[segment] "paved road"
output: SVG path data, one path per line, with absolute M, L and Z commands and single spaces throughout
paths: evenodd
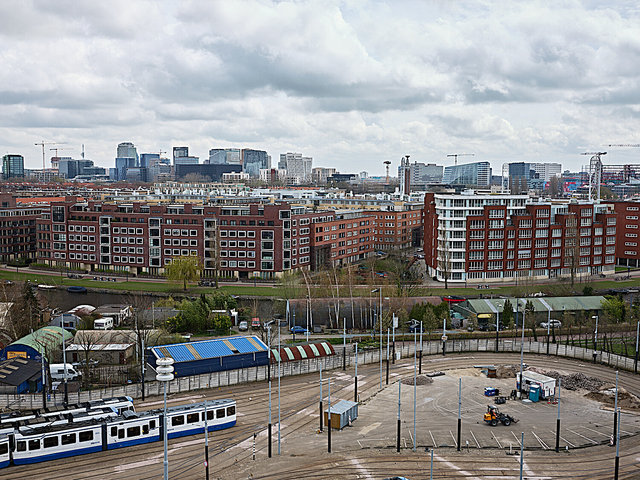
M 335 449 L 333 454 L 326 453 L 326 434 L 318 434 L 318 379 L 317 374 L 282 378 L 282 456 L 276 456 L 276 426 L 274 430 L 273 458 L 269 459 L 266 454 L 267 390 L 265 382 L 232 386 L 209 391 L 184 393 L 179 397 L 170 397 L 170 405 L 200 401 L 204 395 L 210 398 L 235 398 L 238 403 L 238 424 L 233 428 L 212 434 L 210 441 L 211 478 L 315 478 L 320 479 L 343 478 L 383 478 L 393 475 L 403 475 L 409 478 L 426 478 L 429 458 L 423 447 L 431 442 L 422 425 L 418 452 L 412 452 L 410 446 L 397 455 L 391 445 L 370 447 L 340 440 L 345 432 L 335 433 Z M 59 460 L 36 465 L 6 468 L 2 473 L 4 479 L 96 479 L 156 479 L 162 476 L 162 442 L 147 445 Z M 440 426 L 434 434 L 438 446 L 435 457 L 437 478 L 517 478 L 519 465 L 516 459 L 482 437 L 482 447 L 459 453 L 437 440 L 447 438 Z M 612 478 L 614 450 L 606 446 L 596 445 L 559 454 L 540 448 L 526 451 L 525 475 L 529 478 Z M 201 436 L 170 440 L 170 479 L 200 479 L 204 477 L 203 456 L 203 440 Z M 520 355 L 508 354 L 475 353 L 443 357 L 425 357 L 426 369 L 451 370 L 481 363 L 518 363 Z M 590 373 L 611 381 L 616 377 L 612 369 L 562 359 L 551 359 L 542 356 L 528 355 L 525 360 L 528 364 L 548 367 L 553 361 L 553 368 Z M 358 368 L 360 401 L 366 402 L 362 409 L 375 405 L 376 397 L 387 392 L 379 392 L 379 372 L 377 363 Z M 640 437 L 635 435 L 623 439 L 621 450 L 621 478 L 639 478 Z M 353 394 L 353 370 L 344 371 L 331 371 L 333 398 L 351 398 Z M 411 360 L 405 359 L 391 368 L 392 379 L 413 376 Z M 640 377 L 621 371 L 621 386 L 640 394 Z M 395 424 L 395 408 L 390 406 L 379 411 L 379 422 Z M 437 408 L 423 409 L 427 415 L 441 415 L 450 405 L 439 403 Z M 156 407 L 162 399 L 150 398 L 143 404 L 136 405 L 140 409 Z M 277 423 L 276 390 L 277 382 L 273 382 L 273 424 Z M 600 434 L 594 433 L 585 436 L 606 442 L 607 430 L 604 426 Z M 257 434 L 257 459 L 252 461 L 253 433 Z M 631 423 L 632 415 L 625 414 L 621 423 L 626 432 Z M 370 439 L 378 438 L 379 429 L 374 428 L 363 435 Z

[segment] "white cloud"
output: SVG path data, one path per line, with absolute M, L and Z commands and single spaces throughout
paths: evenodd
M 25 154 L 28 166 L 41 165 L 41 152 L 32 144 L 42 138 L 75 145 L 77 155 L 83 142 L 91 159 L 111 167 L 118 141 L 134 141 L 141 151 L 169 150 L 175 143 L 190 145 L 193 154 L 206 157 L 209 148 L 220 146 L 265 148 L 275 160 L 280 152 L 295 150 L 313 156 L 317 165 L 335 166 L 344 171 L 383 172 L 382 160 L 397 161 L 408 153 L 412 160 L 447 163 L 446 153 L 473 150 L 476 160 L 491 160 L 497 169 L 503 161 L 530 159 L 562 161 L 568 169 L 581 167 L 580 150 L 614 142 L 636 142 L 640 124 L 640 12 L 635 2 L 562 1 L 558 2 L 408 1 L 287 1 L 179 2 L 126 1 L 94 2 L 1 1 L 0 62 L 0 149 Z

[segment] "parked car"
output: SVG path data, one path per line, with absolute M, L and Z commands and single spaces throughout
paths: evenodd
M 301 326 L 293 326 L 290 330 L 292 334 L 305 334 L 307 333 L 307 329 Z
M 545 328 L 560 328 L 562 324 L 559 320 L 552 319 L 550 322 L 544 322 L 540 323 L 540 327 Z
M 241 331 L 247 331 L 248 329 L 248 322 L 246 321 L 241 321 L 238 325 L 238 330 Z

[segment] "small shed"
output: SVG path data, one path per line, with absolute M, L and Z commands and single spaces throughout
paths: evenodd
M 331 414 L 331 427 L 340 430 L 346 426 L 350 425 L 351 422 L 358 418 L 358 403 L 356 402 L 345 400 L 339 400 L 336 404 L 332 404 L 330 408 L 327 408 L 324 413 L 324 417 L 325 425 L 328 425 L 328 415 Z
M 89 360 L 93 360 L 97 361 L 101 364 L 112 365 L 125 365 L 130 363 L 134 356 L 135 350 L 135 343 L 91 344 L 78 344 L 74 343 L 67 346 L 66 350 L 68 359 L 74 363 L 84 361 L 87 357 L 86 352 L 89 352 L 88 356 Z
M 555 393 L 556 379 L 533 371 L 523 371 L 523 377 L 524 381 L 522 389 L 523 391 L 528 392 L 531 386 L 536 385 L 540 387 L 540 396 L 544 399 L 552 397 Z M 516 376 L 519 388 L 520 376 L 519 371 Z
M 42 390 L 42 367 L 41 362 L 31 359 L 16 357 L 0 362 L 0 394 L 11 394 L 34 393 Z
M 78 328 L 78 324 L 81 322 L 81 318 L 75 314 L 69 313 L 64 313 L 55 317 L 50 321 L 50 325 L 60 327 L 67 329 L 72 329 L 74 330 Z
M 268 347 L 256 336 L 236 336 L 217 339 L 150 347 L 148 357 L 148 362 L 155 370 L 157 359 L 167 357 L 174 359 L 174 374 L 179 377 L 234 369 L 254 367 L 268 364 Z

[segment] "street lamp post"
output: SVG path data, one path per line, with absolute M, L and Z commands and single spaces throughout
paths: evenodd
M 275 321 L 272 320 L 266 324 L 267 329 L 268 351 L 268 457 L 271 458 L 272 456 L 272 414 L 271 391 L 271 384 L 270 371 L 271 357 L 270 336 L 271 324 Z
M 598 325 L 599 315 L 595 315 L 591 317 L 593 318 L 591 319 L 595 319 L 594 343 L 593 352 L 593 359 L 594 365 L 597 361 L 597 351 Z
M 163 422 L 164 452 L 164 459 L 163 463 L 164 471 L 164 480 L 168 480 L 168 449 L 167 416 L 166 393 L 167 383 L 174 379 L 174 375 L 173 373 L 174 369 L 173 365 L 174 361 L 173 358 L 168 357 L 164 357 L 157 360 L 156 376 L 156 380 L 162 382 L 164 387 L 164 399 Z
M 496 354 L 499 350 L 499 326 L 500 322 L 499 317 L 499 311 L 497 308 L 503 308 L 503 304 L 499 304 L 496 309 L 496 346 L 495 348 Z
M 523 356 L 524 344 L 525 322 L 525 318 L 526 310 L 527 309 L 523 308 L 522 317 L 521 341 L 520 370 L 520 380 L 518 385 L 519 389 L 519 398 L 522 398 L 523 384 Z M 519 299 L 517 299 L 517 305 L 519 305 Z
M 66 344 L 64 334 L 65 330 L 64 327 L 61 329 L 62 341 L 63 364 L 64 378 L 63 377 L 64 385 L 64 405 L 67 406 L 68 404 L 68 388 L 67 377 L 68 375 L 66 359 Z
M 372 290 L 371 289 L 371 293 L 379 293 L 380 298 L 378 319 L 379 327 L 379 359 L 380 381 L 380 391 L 382 388 L 382 346 L 383 342 L 382 333 L 382 288 L 377 288 Z
M 547 355 L 549 355 L 550 351 L 550 335 L 551 315 L 551 309 L 549 308 L 548 312 L 547 331 Z

